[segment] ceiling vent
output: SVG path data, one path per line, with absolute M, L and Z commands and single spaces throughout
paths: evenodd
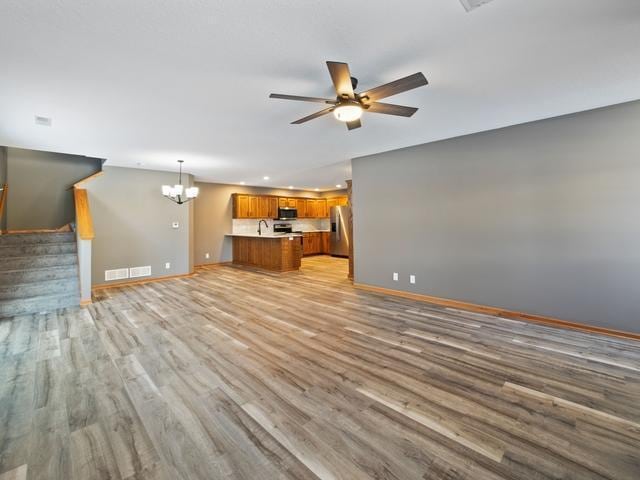
M 52 120 L 50 117 L 36 116 L 35 117 L 35 123 L 36 125 L 47 126 L 51 126 L 52 124 Z
M 490 2 L 492 0 L 460 0 L 461 3 L 467 12 L 471 11 L 485 4 Z

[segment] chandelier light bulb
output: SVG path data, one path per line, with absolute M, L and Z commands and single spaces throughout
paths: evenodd
M 169 185 L 162 185 L 161 189 L 162 195 L 178 204 L 183 204 L 196 198 L 199 193 L 199 187 L 185 187 L 182 183 L 182 166 L 183 160 L 178 160 L 180 168 L 179 171 L 179 183 L 172 187 Z

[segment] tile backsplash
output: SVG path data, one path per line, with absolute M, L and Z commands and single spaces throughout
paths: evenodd
M 322 219 L 300 219 L 288 221 L 275 221 L 271 219 L 266 219 L 269 228 L 264 228 L 264 222 L 262 225 L 262 231 L 266 233 L 273 233 L 273 223 L 282 223 L 291 224 L 293 231 L 304 231 L 329 230 L 330 226 L 329 219 L 324 218 Z M 237 234 L 257 233 L 259 219 L 232 219 L 232 233 Z

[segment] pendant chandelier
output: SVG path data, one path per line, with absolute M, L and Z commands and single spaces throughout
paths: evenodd
M 189 202 L 198 196 L 199 192 L 199 187 L 191 187 L 185 188 L 182 183 L 182 165 L 185 160 L 178 160 L 179 166 L 179 183 L 173 186 L 167 185 L 162 185 L 162 192 L 163 196 L 180 205 Z

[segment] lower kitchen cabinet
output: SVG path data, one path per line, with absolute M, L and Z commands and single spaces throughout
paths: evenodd
M 329 239 L 329 232 L 307 232 L 303 234 L 303 255 L 330 254 Z
M 321 253 L 326 254 L 330 254 L 330 232 L 321 232 Z

